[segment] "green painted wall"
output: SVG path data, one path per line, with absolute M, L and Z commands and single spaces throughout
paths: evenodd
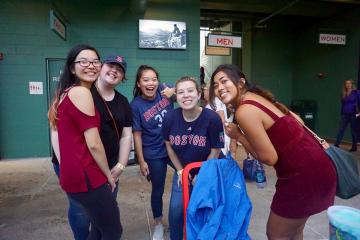
M 343 80 L 350 79 L 357 81 L 359 68 L 360 10 L 354 10 L 353 12 L 317 23 L 283 21 L 271 19 L 266 23 L 267 27 L 259 29 L 252 28 L 251 53 L 251 81 L 273 92 L 277 99 L 290 107 L 292 99 L 314 100 L 317 102 L 317 112 L 315 118 L 315 129 L 321 136 L 334 139 L 338 130 L 338 125 L 340 117 L 340 97 Z M 320 33 L 346 34 L 346 45 L 324 45 L 318 43 Z M 326 75 L 324 79 L 317 78 L 320 71 Z M 349 128 L 344 140 L 350 141 Z
M 329 138 L 335 139 L 338 129 L 338 125 L 340 117 L 340 99 L 343 80 L 352 79 L 356 82 L 358 77 L 359 61 L 360 17 L 360 11 L 358 10 L 351 13 L 347 13 L 343 15 L 314 25 L 299 32 L 296 40 L 295 55 L 293 97 L 300 99 L 309 99 L 316 100 L 318 104 L 318 114 L 316 124 L 316 129 L 320 135 Z M 340 34 L 346 34 L 346 45 L 329 45 L 319 44 L 319 32 L 323 33 Z M 318 73 L 325 73 L 324 79 L 318 79 Z M 348 133 L 345 140 L 351 140 Z
M 293 71 L 294 61 L 294 35 L 292 31 L 292 25 L 287 23 L 275 21 L 267 22 L 267 27 L 259 29 L 253 28 L 252 36 L 251 75 L 251 81 L 263 88 L 271 91 L 279 101 L 287 105 L 290 105 L 292 98 Z
M 2 111 L 0 118 L 0 158 L 38 157 L 49 156 L 49 142 L 47 116 L 46 68 L 45 58 L 65 58 L 69 49 L 77 43 L 88 43 L 97 48 L 102 56 L 113 53 L 120 53 L 127 59 L 128 63 L 127 81 L 117 88 L 131 100 L 136 70 L 140 64 L 150 64 L 160 72 L 160 80 L 166 82 L 173 82 L 181 76 L 186 75 L 197 76 L 199 71 L 199 20 L 200 16 L 199 1 L 171 1 L 161 4 L 149 4 L 145 7 L 140 6 L 138 1 L 119 1 L 111 0 L 106 2 L 98 0 L 84 2 L 79 0 L 71 1 L 48 1 L 44 0 L 30 1 L 2 0 L 0 4 L 0 52 L 4 53 L 4 60 L 0 62 L 0 107 Z M 138 49 L 138 18 L 165 20 L 185 21 L 187 25 L 187 50 L 152 50 Z M 49 12 L 52 8 L 60 12 L 67 25 L 68 38 L 65 42 L 49 29 Z M 43 82 L 44 90 L 44 95 L 29 95 L 29 81 Z

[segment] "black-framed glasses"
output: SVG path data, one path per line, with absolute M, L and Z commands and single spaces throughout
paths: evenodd
M 74 61 L 74 63 L 78 63 L 81 65 L 79 66 L 85 67 L 89 67 L 91 63 L 94 67 L 100 67 L 102 64 L 100 60 L 96 60 L 90 61 L 86 59 L 82 59 L 78 61 Z

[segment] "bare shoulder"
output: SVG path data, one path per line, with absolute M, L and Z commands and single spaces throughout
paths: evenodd
M 259 109 L 256 107 L 252 105 L 244 104 L 245 105 L 240 105 L 237 109 L 235 113 L 235 116 L 236 120 L 239 124 L 244 123 L 253 123 L 257 121 L 261 121 L 259 117 Z
M 95 115 L 95 109 L 93 99 L 90 91 L 88 88 L 81 86 L 78 86 L 71 88 L 68 94 L 70 99 L 75 106 L 82 112 L 88 115 L 93 116 Z

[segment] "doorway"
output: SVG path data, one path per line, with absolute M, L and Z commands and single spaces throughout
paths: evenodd
M 48 110 L 49 110 L 54 94 L 55 91 L 61 76 L 66 59 L 60 58 L 46 58 L 46 82 L 47 102 Z M 50 133 L 50 128 L 49 131 L 49 153 L 52 158 L 52 151 Z

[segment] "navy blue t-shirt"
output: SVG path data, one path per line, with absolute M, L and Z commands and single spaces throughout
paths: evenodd
M 186 122 L 183 117 L 181 108 L 177 108 L 166 115 L 163 122 L 162 133 L 165 140 L 169 142 L 184 168 L 188 163 L 207 160 L 208 155 L 210 154 L 211 148 L 218 148 L 220 149 L 224 147 L 224 132 L 221 120 L 218 114 L 211 110 L 204 108 L 203 109 L 199 117 L 193 122 Z
M 161 129 L 164 117 L 169 111 L 173 109 L 173 101 L 169 99 L 162 97 L 160 92 L 164 89 L 159 86 L 155 99 L 151 100 L 145 99 L 140 96 L 135 97 L 130 105 L 131 105 L 133 117 L 133 122 L 132 131 L 141 131 L 142 135 L 142 142 L 143 152 L 145 160 L 150 160 L 156 158 L 160 158 L 167 157 L 167 153 L 165 145 L 164 140 L 161 133 Z

